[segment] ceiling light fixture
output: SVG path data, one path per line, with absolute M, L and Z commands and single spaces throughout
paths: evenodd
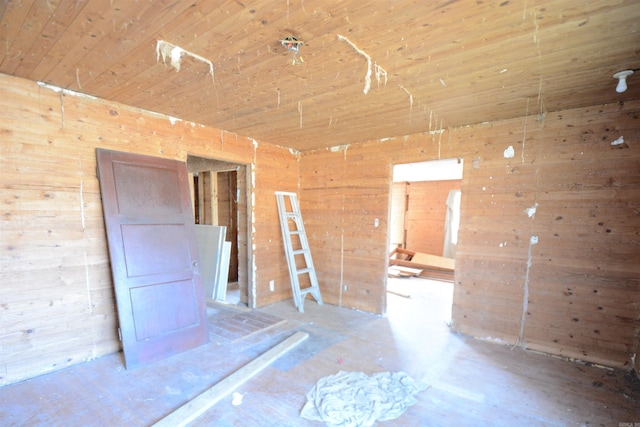
M 627 89 L 626 79 L 631 75 L 634 74 L 634 70 L 625 70 L 617 73 L 613 75 L 613 78 L 615 78 L 619 79 L 616 89 L 616 92 L 621 93 L 625 92 Z
M 288 51 L 293 52 L 292 61 L 292 65 L 300 64 L 305 61 L 303 59 L 299 54 L 299 48 L 304 45 L 304 42 L 300 40 L 294 36 L 288 36 L 283 39 L 279 41 L 283 46 L 287 48 Z

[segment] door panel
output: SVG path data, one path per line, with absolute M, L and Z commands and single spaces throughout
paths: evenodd
M 185 227 L 179 224 L 121 224 L 121 230 L 128 278 L 176 272 L 187 274 L 192 268 L 190 256 L 189 244 Z
M 145 286 L 131 288 L 130 293 L 132 307 L 147 307 L 147 310 L 133 310 L 136 340 L 140 341 L 161 336 L 168 330 L 180 330 L 198 325 L 197 308 L 195 296 L 189 282 L 184 281 Z
M 185 163 L 164 159 L 98 149 L 97 156 L 106 228 L 126 366 L 130 368 L 191 349 L 208 341 L 208 327 L 205 301 L 198 269 L 199 260 Z

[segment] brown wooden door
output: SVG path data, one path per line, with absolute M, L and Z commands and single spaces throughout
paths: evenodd
M 97 156 L 103 207 L 126 367 L 131 368 L 182 352 L 208 342 L 208 327 L 204 295 L 198 271 L 199 260 L 188 183 L 186 164 L 176 161 L 98 149 Z

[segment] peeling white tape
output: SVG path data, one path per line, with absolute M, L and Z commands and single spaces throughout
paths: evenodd
M 212 81 L 214 78 L 214 68 L 211 61 L 201 56 L 186 50 L 163 40 L 158 40 L 156 47 L 157 61 L 159 61 L 162 56 L 162 61 L 166 66 L 167 58 L 170 58 L 170 65 L 178 71 L 180 71 L 182 57 L 186 55 L 206 64 L 209 65 L 209 72 L 212 77 Z
M 38 81 L 37 84 L 41 87 L 51 90 L 57 93 L 62 93 L 68 95 L 79 97 L 83 97 L 91 99 L 97 100 L 98 98 L 94 96 L 58 87 L 53 85 Z
M 624 140 L 623 136 L 620 136 L 619 138 L 612 142 L 611 141 L 611 146 L 615 146 L 624 144 Z
M 375 76 L 379 86 L 381 81 L 384 77 L 384 84 L 386 87 L 387 79 L 387 72 L 381 67 L 375 63 L 373 63 L 372 58 L 368 54 L 358 47 L 350 40 L 348 38 L 341 35 L 337 35 L 338 40 L 343 41 L 350 45 L 357 53 L 364 57 L 367 61 L 367 72 L 365 76 L 365 85 L 363 91 L 364 95 L 369 92 L 371 85 L 371 76 L 375 68 Z
M 538 204 L 537 202 L 531 207 L 526 209 L 525 211 L 530 218 L 534 217 L 535 214 L 537 209 Z
M 513 158 L 515 154 L 515 152 L 513 146 L 509 146 L 508 148 L 504 150 L 504 157 L 507 158 Z
M 345 144 L 345 145 L 334 146 L 330 147 L 330 151 L 335 153 L 336 152 L 345 151 L 349 148 L 349 144 Z

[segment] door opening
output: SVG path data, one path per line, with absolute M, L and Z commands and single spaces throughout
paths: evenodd
M 455 253 L 460 213 L 461 187 L 463 163 L 462 159 L 448 159 L 433 161 L 394 165 L 391 187 L 389 231 L 389 262 L 387 282 L 387 312 L 390 317 L 394 316 L 397 298 L 404 298 L 403 306 L 407 304 L 420 304 L 421 299 L 429 299 L 429 306 L 437 305 L 438 319 L 450 324 L 453 298 L 453 281 L 455 265 Z
M 250 240 L 248 235 L 250 219 L 249 177 L 250 169 L 249 165 L 188 155 L 187 166 L 190 177 L 191 193 L 194 210 L 194 223 L 199 225 L 198 230 L 201 239 L 209 239 L 205 245 L 214 247 L 207 247 L 208 260 L 202 259 L 201 263 L 210 262 L 223 270 L 222 276 L 217 269 L 211 269 L 211 280 L 216 281 L 216 293 L 210 292 L 206 296 L 208 300 L 216 300 L 227 303 L 252 307 L 252 294 L 249 263 Z M 217 246 L 220 233 L 222 235 L 219 247 Z M 205 292 L 212 289 L 205 284 Z M 202 237 L 203 232 L 212 237 Z M 225 283 L 218 283 L 219 279 Z

